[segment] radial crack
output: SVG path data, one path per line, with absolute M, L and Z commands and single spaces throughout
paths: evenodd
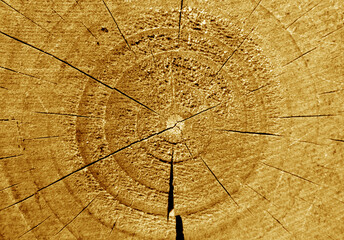
M 89 207 L 92 202 L 98 197 L 98 195 L 88 203 L 76 216 L 75 215 L 73 219 L 72 219 L 59 230 L 55 235 L 57 235 L 70 224 L 85 210 Z
M 339 90 L 333 90 L 320 93 L 320 95 L 327 94 L 335 93 L 343 90 L 341 89 L 337 89 Z
M 118 219 L 116 219 L 115 222 L 114 222 L 109 235 L 111 235 L 116 225 Z
M 251 90 L 248 91 L 251 93 L 257 91 L 269 85 L 270 84 L 265 84 L 267 85 L 263 85 L 255 89 Z
M 181 22 L 182 16 L 183 4 L 183 0 L 181 0 L 181 3 L 179 13 L 179 22 L 178 27 L 179 25 L 178 32 L 178 40 L 180 38 L 181 28 Z
M 160 115 L 158 113 L 146 105 L 137 100 L 120 90 L 114 87 L 112 87 L 96 78 L 87 73 L 71 64 L 68 62 L 52 54 L 34 46 L 24 41 L 5 33 L 0 30 L 0 33 L 21 43 L 39 51 L 47 55 L 52 57 L 65 64 L 78 71 L 79 72 L 95 81 L 108 88 L 116 91 L 127 98 L 133 101 L 147 109 L 153 112 L 158 115 Z
M 261 162 L 262 164 L 267 166 L 271 168 L 273 168 L 282 172 L 286 173 L 290 175 L 298 178 L 311 183 L 316 185 L 320 185 L 310 180 L 296 174 L 288 171 L 286 170 L 284 170 L 278 167 L 273 166 L 269 164 L 262 162 Z
M 62 137 L 57 135 L 55 136 L 44 136 L 40 137 L 28 138 L 22 139 L 25 140 L 35 140 L 46 139 L 53 138 L 57 138 Z
M 278 118 L 283 118 L 281 119 L 286 118 L 311 118 L 324 117 L 328 117 L 337 116 L 333 114 L 318 114 L 316 115 L 293 115 L 287 116 L 275 117 Z
M 230 132 L 237 133 L 245 134 L 260 135 L 273 136 L 277 136 L 282 137 L 282 135 L 270 133 L 261 132 L 257 132 L 241 131 L 235 130 L 219 129 L 215 129 L 218 131 Z
M 287 29 L 296 22 L 302 17 L 312 10 L 316 7 L 321 3 L 321 1 L 319 2 L 305 12 L 298 17 L 285 28 L 286 29 Z
M 23 155 L 24 154 L 20 154 L 16 155 L 13 155 L 4 157 L 0 157 L 0 160 L 11 158 L 13 158 L 18 157 Z
M 220 105 L 222 103 L 218 103 L 220 104 L 217 104 L 213 106 L 199 112 L 193 115 L 191 115 L 191 116 L 179 121 L 176 122 L 179 123 L 180 123 L 188 120 L 199 115 L 212 109 Z
M 135 53 L 131 48 L 127 40 L 124 35 L 120 29 L 118 24 L 110 10 L 104 0 L 102 0 L 107 10 L 111 16 L 119 32 L 124 40 L 130 51 L 132 51 L 135 55 Z
M 234 199 L 225 187 L 220 181 L 213 171 L 212 171 L 208 165 L 201 156 L 199 156 L 203 163 L 206 167 L 216 180 L 219 184 L 224 190 L 231 199 L 237 206 L 238 208 L 239 206 L 239 205 Z M 184 142 L 185 145 L 191 157 L 192 158 L 194 159 L 193 155 L 187 144 Z
M 53 115 L 68 116 L 77 117 L 88 118 L 92 118 L 101 119 L 100 117 L 90 116 L 81 115 L 75 114 L 62 113 L 46 112 L 34 112 L 40 114 Z
M 81 23 L 93 37 L 97 40 L 97 38 L 86 25 L 82 22 Z
M 33 227 L 18 237 L 18 240 L 20 238 L 31 231 L 38 227 L 43 223 L 49 218 L 51 217 L 49 216 L 46 218 L 38 224 Z
M 338 28 L 328 33 L 321 37 L 324 38 L 328 36 L 341 29 L 344 27 L 344 25 L 343 25 Z
M 20 203 L 32 197 L 36 194 L 45 189 L 57 183 L 70 176 L 99 162 L 113 155 L 131 147 L 136 144 L 144 141 L 161 134 L 174 128 L 177 125 L 175 125 L 160 131 L 152 134 L 146 137 L 133 142 L 103 157 L 89 163 L 71 172 L 56 180 L 45 186 L 40 188 L 34 193 L 28 196 L 9 205 L 1 209 L 0 210 L 1 211 L 7 209 Z M 14 156 L 9 156 L 12 157 L 16 157 Z M 7 158 L 9 157 L 4 157 Z
M 282 66 L 284 67 L 299 59 L 309 53 L 315 50 L 317 47 L 316 47 L 312 48 L 312 49 L 307 51 L 304 53 L 303 53 L 299 56 L 288 62 L 284 65 Z
M 17 184 L 13 184 L 4 188 L 0 189 L 0 193 L 1 192 L 7 189 L 11 188 L 20 184 L 21 183 L 15 183 Z
M 65 20 L 59 13 L 52 8 L 50 9 L 63 20 Z
M 256 28 L 252 28 L 251 30 L 244 38 L 240 43 L 232 52 L 222 65 L 219 69 L 215 74 L 214 77 L 209 83 L 211 83 L 214 79 L 219 73 L 222 69 L 235 53 L 237 50 L 238 52 L 238 50 L 248 37 L 254 30 Z
M 267 197 L 260 193 L 256 190 L 247 184 L 244 184 L 244 186 L 248 187 L 250 189 L 258 195 L 267 201 L 270 202 L 270 201 Z
M 0 68 L 13 72 L 23 75 L 34 78 L 39 79 L 41 79 L 37 77 L 32 75 L 17 71 L 6 67 L 0 66 Z
M 257 91 L 261 89 L 270 85 L 272 83 L 266 83 L 266 84 L 254 89 L 250 90 L 247 91 L 250 93 L 252 93 Z M 277 74 L 271 77 L 270 80 L 277 78 L 277 77 L 281 76 L 287 72 L 283 72 L 278 74 Z
M 248 16 L 245 20 L 244 22 L 246 22 L 258 7 L 260 4 L 262 0 L 259 0 L 258 2 Z
M 34 21 L 30 18 L 25 15 L 10 5 L 4 1 L 2 0 L 0 0 L 2 2 L 5 4 L 13 10 L 15 11 L 27 19 L 31 22 L 35 24 L 37 26 L 49 33 L 50 33 L 47 29 L 43 27 L 39 24 Z
M 268 211 L 266 210 L 263 211 L 267 212 L 281 227 L 282 225 L 282 228 L 290 234 L 292 233 L 281 223 L 281 222 Z
M 135 141 L 121 148 L 120 148 L 113 152 L 105 156 L 91 162 L 71 172 L 56 180 L 45 186 L 40 188 L 34 193 L 28 196 L 9 205 L 1 209 L 0 210 L 1 211 L 7 209 L 20 203 L 34 196 L 34 195 L 47 188 L 80 171 L 89 167 L 103 160 L 124 150 L 129 148 L 138 143 L 142 142 L 151 138 L 155 136 L 157 136 L 174 128 L 177 127 L 178 121 L 177 123 L 170 127 L 164 129 L 160 131 L 143 138 Z M 21 155 L 14 155 L 16 156 L 12 156 L 0 158 L 1 159 L 20 156 Z M 180 121 L 181 122 L 188 120 L 190 117 Z M 204 110 L 205 111 L 200 111 L 202 112 L 206 111 Z
M 330 140 L 338 142 L 344 142 L 344 140 L 340 139 L 336 139 L 330 138 Z
M 0 68 L 16 73 L 22 75 L 33 78 L 47 82 L 57 85 L 57 83 L 45 80 L 35 76 L 25 73 L 12 69 L 6 67 L 0 66 Z

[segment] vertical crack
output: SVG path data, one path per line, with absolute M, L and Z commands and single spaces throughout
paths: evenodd
M 177 215 L 176 218 L 176 240 L 184 240 L 183 225 L 182 219 L 180 215 Z
M 168 203 L 167 220 L 168 221 L 169 219 L 169 215 L 174 216 L 174 197 L 173 190 L 174 192 L 173 179 L 173 164 L 174 150 L 172 146 L 172 153 L 170 165 L 170 173 L 169 186 Z

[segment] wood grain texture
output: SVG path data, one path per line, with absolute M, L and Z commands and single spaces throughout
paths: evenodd
M 36 1 L 0 0 L 0 239 L 177 239 L 251 239 L 344 239 L 344 133 L 344 31 L 344 2 L 339 0 L 242 1 L 236 0 L 208 1 L 204 0 L 172 1 L 101 0 L 63 1 L 42 0 Z

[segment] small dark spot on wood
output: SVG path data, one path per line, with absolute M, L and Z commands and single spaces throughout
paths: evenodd
M 108 32 L 108 29 L 104 27 L 103 28 L 102 26 L 101 31 L 105 32 Z
M 201 28 L 195 27 L 192 29 L 197 30 L 201 30 Z
M 100 44 L 98 41 L 97 43 L 98 47 Z

